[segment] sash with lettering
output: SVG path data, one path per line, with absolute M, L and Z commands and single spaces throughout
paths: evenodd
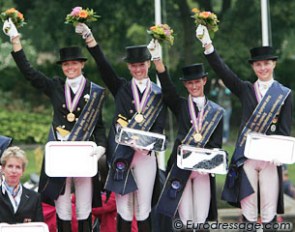
M 222 196 L 224 200 L 235 203 L 239 201 L 238 197 L 239 193 L 238 193 L 237 189 L 239 189 L 239 173 L 238 169 L 242 166 L 246 158 L 244 155 L 244 151 L 246 143 L 247 136 L 249 132 L 266 133 L 276 115 L 279 114 L 280 110 L 291 90 L 276 81 L 274 81 L 256 107 L 248 121 L 246 123 L 238 138 L 227 177 L 226 178 L 225 187 Z M 243 186 L 251 186 L 247 178 L 244 179 Z M 257 96 L 257 89 L 254 83 L 254 88 Z M 252 189 L 252 187 L 249 188 Z
M 157 208 L 158 212 L 171 217 L 175 216 L 184 189 L 188 179 L 192 171 L 188 170 L 181 169 L 177 167 L 176 163 L 175 161 L 169 173 L 159 200 Z M 224 109 L 208 99 L 206 106 L 205 104 L 202 130 L 201 128 L 202 139 L 198 142 L 195 141 L 193 137 L 195 133 L 195 128 L 193 125 L 183 140 L 181 144 L 186 144 L 192 146 L 200 147 L 201 148 L 205 146 L 219 123 L 223 116 Z
M 69 136 L 68 141 L 88 141 L 90 138 L 94 130 L 98 120 L 100 111 L 101 111 L 102 105 L 105 95 L 104 89 L 97 85 L 91 82 L 90 97 L 88 101 L 84 107 Z M 64 185 L 66 177 L 48 177 L 45 173 L 46 177 L 46 183 L 44 188 L 40 191 L 46 196 L 53 200 L 57 199 L 60 194 L 60 189 L 62 189 Z M 49 134 L 48 141 L 56 141 L 57 139 L 54 132 L 54 128 L 51 126 Z M 42 165 L 42 169 L 44 170 L 44 164 L 45 160 Z
M 116 145 L 112 162 L 112 167 L 106 181 L 105 189 L 120 194 L 124 195 L 137 190 L 137 186 L 131 171 L 130 166 L 134 153 L 134 149 L 128 146 L 117 144 Z M 142 113 L 143 118 L 146 119 L 139 122 L 136 121 L 136 113 L 131 119 L 127 126 L 131 128 L 145 131 L 149 131 L 155 122 L 163 107 L 163 104 L 161 90 L 157 85 L 151 82 L 151 90 L 146 102 L 146 106 L 144 111 Z

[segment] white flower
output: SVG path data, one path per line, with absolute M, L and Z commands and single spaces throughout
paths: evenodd
M 87 94 L 85 95 L 84 96 L 84 100 L 87 102 L 89 100 L 90 96 L 91 95 Z

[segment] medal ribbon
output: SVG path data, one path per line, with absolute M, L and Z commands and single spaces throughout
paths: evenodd
M 76 108 L 82 94 L 86 84 L 86 79 L 83 77 L 80 84 L 78 89 L 73 100 L 72 100 L 71 96 L 70 87 L 68 83 L 66 81 L 65 86 L 65 90 L 64 88 L 65 93 L 65 97 L 67 109 L 72 113 Z
M 266 94 L 266 92 L 263 96 L 262 91 L 261 93 L 259 86 L 260 88 L 260 85 L 258 81 L 257 81 L 253 84 L 254 88 L 255 94 L 258 104 Z
M 193 101 L 191 95 L 189 95 L 188 100 L 189 111 L 191 120 L 192 120 L 194 128 L 197 133 L 201 133 L 200 132 L 202 128 L 202 125 L 204 112 L 204 108 L 198 113 L 198 117 L 196 117 L 196 113 Z
M 259 88 L 259 84 L 258 81 L 256 81 L 253 86 L 254 86 L 255 95 L 258 103 L 262 100 L 263 96 Z
M 141 102 L 140 100 L 138 90 L 136 86 L 135 80 L 133 78 L 131 84 L 132 93 L 135 104 L 136 111 L 140 114 L 144 111 L 145 105 L 146 107 L 148 97 L 151 90 L 151 81 L 148 79 L 146 88 L 142 97 Z
M 156 83 L 151 82 L 151 90 L 149 94 L 145 108 L 145 109 L 142 115 L 144 119 L 148 119 L 149 120 L 144 120 L 140 123 L 139 123 L 135 120 L 136 114 L 132 117 L 127 126 L 130 128 L 143 130 L 145 131 L 149 131 L 150 129 L 154 124 L 159 115 L 163 108 L 163 101 L 162 97 L 161 88 L 155 84 Z

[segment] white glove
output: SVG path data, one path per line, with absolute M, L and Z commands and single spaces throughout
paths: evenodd
M 10 37 L 10 41 L 11 40 L 16 37 L 20 35 L 19 34 L 18 31 L 16 27 L 12 21 L 10 17 L 7 21 L 6 19 L 3 25 L 3 31 L 6 35 Z
M 97 146 L 90 155 L 92 156 L 96 156 L 97 160 L 98 161 L 102 156 L 105 152 L 106 151 L 105 147 L 99 146 Z
M 271 161 L 271 163 L 277 166 L 281 166 L 282 164 L 279 160 L 275 159 Z
M 203 47 L 212 43 L 208 30 L 206 26 L 200 24 L 200 26 L 199 24 L 196 30 L 196 36 L 201 42 Z
M 161 46 L 157 39 L 152 39 L 148 45 L 147 47 L 149 50 L 152 56 L 152 59 L 150 60 L 157 60 L 161 59 Z
M 92 35 L 92 33 L 90 29 L 86 24 L 82 23 L 78 23 L 75 28 L 75 32 L 83 36 L 81 37 L 84 39 L 85 39 Z

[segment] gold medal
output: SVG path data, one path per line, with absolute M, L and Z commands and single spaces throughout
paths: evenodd
M 143 115 L 138 113 L 135 117 L 135 120 L 137 123 L 141 123 L 144 119 Z
M 196 142 L 200 142 L 202 139 L 202 135 L 200 133 L 196 133 L 196 135 L 195 133 L 193 137 L 195 141 Z
M 67 119 L 69 122 L 73 122 L 74 121 L 76 117 L 74 116 L 76 115 L 71 112 L 67 114 Z

